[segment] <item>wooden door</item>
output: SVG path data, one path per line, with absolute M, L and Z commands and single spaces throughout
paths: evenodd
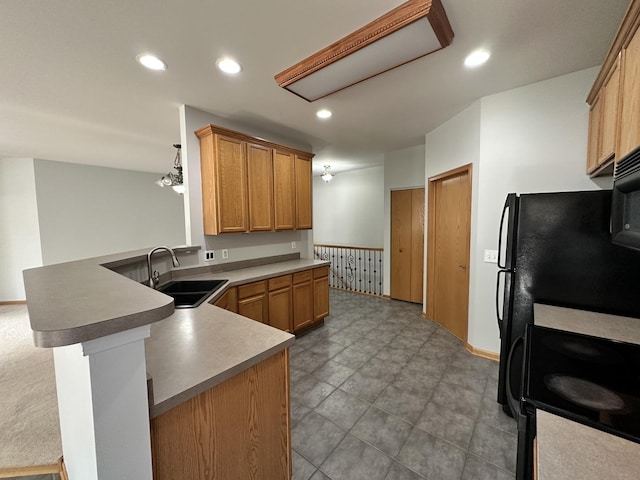
M 423 299 L 424 225 L 424 188 L 417 189 L 391 191 L 391 298 L 422 304 Z
M 601 149 L 601 140 L 600 129 L 602 121 L 602 108 L 601 95 L 599 94 L 594 100 L 594 101 L 590 108 L 589 119 L 588 145 L 587 160 L 587 173 L 590 173 L 598 167 Z
M 284 331 L 291 332 L 293 328 L 292 293 L 292 275 L 282 275 L 284 276 L 275 277 L 268 280 L 269 294 L 268 292 L 269 304 L 269 325 Z
M 306 158 L 296 155 L 295 157 L 296 211 L 296 229 L 312 229 L 312 182 L 311 184 L 312 174 L 311 170 L 312 164 L 310 158 Z
M 244 146 L 244 142 L 234 138 L 221 135 L 216 135 L 217 152 L 215 162 L 215 181 L 218 224 L 218 233 L 245 232 L 247 229 L 247 209 L 246 200 L 247 196 L 246 183 L 246 162 Z
M 237 291 L 237 287 L 231 287 L 213 304 L 216 306 L 233 312 L 238 313 Z
M 249 231 L 268 231 L 273 230 L 273 178 L 272 153 L 270 148 L 260 145 L 247 143 L 247 182 L 249 218 Z
M 314 302 L 314 318 L 316 322 L 318 322 L 325 318 L 329 313 L 329 281 L 328 274 L 329 266 L 320 267 L 313 270 L 314 282 L 314 290 L 313 294 Z
M 620 79 L 619 57 L 608 75 L 603 85 L 604 93 L 602 109 L 600 132 L 600 153 L 598 163 L 601 164 L 615 157 L 616 149 L 616 141 L 617 127 L 619 123 L 618 118 L 619 107 Z
M 629 40 L 622 52 L 622 67 L 621 98 L 625 100 L 620 104 L 620 128 L 617 153 L 620 159 L 640 144 L 640 90 L 638 86 L 640 83 L 640 31 L 637 30 Z
M 238 314 L 263 323 L 268 323 L 268 299 L 266 291 L 266 281 L 262 281 L 238 286 Z
M 298 332 L 311 326 L 314 322 L 314 304 L 312 274 L 311 269 L 293 274 L 293 312 L 294 332 Z
M 429 204 L 427 302 L 427 318 L 436 321 L 456 336 L 466 342 L 468 326 L 469 267 L 471 201 L 471 165 L 467 165 L 429 179 Z
M 291 153 L 274 150 L 273 155 L 274 210 L 276 230 L 293 230 L 295 227 L 295 170 L 294 155 Z

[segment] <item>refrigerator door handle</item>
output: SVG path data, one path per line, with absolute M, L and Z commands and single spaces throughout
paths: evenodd
M 506 258 L 502 259 L 502 241 L 505 218 L 507 217 L 510 206 L 510 197 L 508 196 L 506 200 L 504 205 L 500 222 L 498 244 L 498 257 L 497 264 L 499 269 L 503 269 L 507 268 L 506 263 Z
M 499 286 L 500 288 L 500 278 L 501 274 L 505 275 L 505 282 L 506 280 L 506 273 L 510 273 L 509 270 L 504 269 L 500 269 L 497 273 L 496 282 L 496 292 L 495 301 L 497 322 L 499 328 L 500 336 L 502 339 L 503 330 L 502 325 L 503 327 L 503 318 L 501 318 L 501 313 L 499 303 L 500 291 Z

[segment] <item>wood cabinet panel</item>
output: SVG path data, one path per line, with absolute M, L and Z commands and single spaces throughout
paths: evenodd
M 630 152 L 640 144 L 640 90 L 637 85 L 640 85 L 640 35 L 636 29 L 633 35 L 628 43 L 622 51 L 622 65 L 621 96 L 623 100 L 621 103 L 620 122 L 620 133 L 618 147 L 618 157 L 621 158 Z
M 297 272 L 293 274 L 293 283 L 295 284 L 305 282 L 309 282 L 312 280 L 313 276 L 313 271 L 311 270 L 305 270 L 303 271 Z
M 273 230 L 273 179 L 272 152 L 270 148 L 256 144 L 248 143 L 246 147 L 247 153 L 247 182 L 249 217 L 249 231 L 268 231 Z
M 328 276 L 321 276 L 317 278 L 314 278 L 314 290 L 313 294 L 314 298 L 314 320 L 317 322 L 325 318 L 329 313 L 329 281 Z
M 224 233 L 308 229 L 312 226 L 311 161 L 313 154 L 213 125 L 208 125 L 195 132 L 200 140 L 200 150 L 204 233 L 210 235 Z
M 216 148 L 217 152 L 214 171 L 217 195 L 216 201 L 217 215 L 218 220 L 217 231 L 223 233 L 243 232 L 247 230 L 247 211 L 246 162 L 243 142 L 230 137 L 216 135 Z
M 600 135 L 602 119 L 601 97 L 598 94 L 590 108 L 589 119 L 588 146 L 587 157 L 587 173 L 589 174 L 597 169 L 600 155 L 601 135 Z
M 273 327 L 287 332 L 291 332 L 293 328 L 292 294 L 292 289 L 290 285 L 273 291 L 270 290 L 268 295 L 269 301 L 269 325 Z
M 295 227 L 295 185 L 294 154 L 282 151 L 274 150 L 273 157 L 274 207 L 274 221 L 276 230 L 293 230 Z
M 598 164 L 601 165 L 615 157 L 617 158 L 616 152 L 617 142 L 617 131 L 619 124 L 620 76 L 619 59 L 613 66 L 603 86 L 602 107 L 600 133 L 600 147 L 599 151 Z
M 288 351 L 284 350 L 163 414 L 151 420 L 152 451 L 154 480 L 190 479 L 195 480 L 215 479 L 220 480 L 254 479 L 287 480 L 291 479 L 288 362 Z
M 293 326 L 294 332 L 299 332 L 313 325 L 314 321 L 314 309 L 313 286 L 311 278 L 300 283 L 296 283 L 294 278 L 294 284 L 292 288 L 293 292 Z
M 238 313 L 237 287 L 231 287 L 224 292 L 224 294 L 213 304 L 216 306 L 230 311 L 236 313 Z
M 238 287 L 238 298 L 243 299 L 264 293 L 267 289 L 265 281 L 260 281 L 242 285 Z
M 312 164 L 310 158 L 303 157 L 296 155 L 295 160 L 295 173 L 296 199 L 295 203 L 296 207 L 296 229 L 311 229 L 312 227 L 312 172 Z
M 269 291 L 277 290 L 282 288 L 291 286 L 292 282 L 292 275 L 284 275 L 268 279 L 268 285 Z

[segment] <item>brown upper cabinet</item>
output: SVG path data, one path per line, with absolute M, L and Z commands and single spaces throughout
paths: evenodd
M 211 235 L 226 233 L 310 229 L 312 225 L 311 161 L 313 154 L 263 140 L 217 126 L 208 125 L 195 132 L 200 141 L 204 234 Z
M 640 144 L 640 92 L 637 87 L 640 77 L 640 34 L 637 29 L 640 22 L 640 0 L 632 0 L 596 80 L 587 98 L 587 102 L 590 106 L 587 163 L 587 173 L 592 176 L 611 174 L 616 162 Z

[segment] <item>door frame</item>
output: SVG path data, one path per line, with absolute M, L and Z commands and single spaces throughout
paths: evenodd
M 464 165 L 428 178 L 427 184 L 428 188 L 427 222 L 428 226 L 427 231 L 427 249 L 426 260 L 427 264 L 426 287 L 426 307 L 425 316 L 429 319 L 434 320 L 435 272 L 434 260 L 435 256 L 435 224 L 436 194 L 435 183 L 442 180 L 463 173 L 467 173 L 469 180 L 469 234 L 467 238 L 466 259 L 467 307 L 467 331 L 463 340 L 466 344 L 468 337 L 469 284 L 470 276 L 470 250 L 471 228 L 471 213 L 473 185 L 472 184 L 472 163 Z

